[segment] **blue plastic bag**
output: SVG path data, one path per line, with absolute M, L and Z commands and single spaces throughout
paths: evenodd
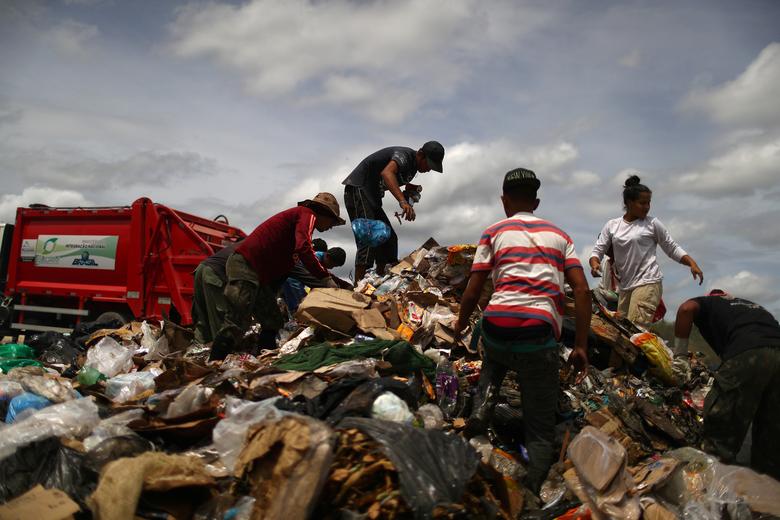
M 14 423 L 18 415 L 27 409 L 38 410 L 49 406 L 53 403 L 45 398 L 35 394 L 27 392 L 19 395 L 15 397 L 10 401 L 5 421 L 8 425 Z
M 383 244 L 389 240 L 391 236 L 391 229 L 389 225 L 383 221 L 359 218 L 353 220 L 351 225 L 356 241 L 358 247 L 377 247 Z

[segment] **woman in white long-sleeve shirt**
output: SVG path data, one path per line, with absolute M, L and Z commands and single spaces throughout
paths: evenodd
M 589 261 L 593 277 L 601 276 L 601 261 L 606 251 L 612 246 L 614 253 L 614 267 L 619 283 L 618 311 L 633 322 L 645 327 L 649 325 L 661 299 L 663 276 L 657 261 L 656 250 L 658 245 L 673 260 L 689 267 L 694 280 L 699 279 L 699 284 L 703 283 L 703 273 L 691 256 L 676 243 L 660 220 L 649 215 L 652 192 L 648 187 L 641 184 L 638 176 L 634 175 L 627 179 L 624 187 L 623 196 L 625 214 L 621 217 L 608 221 L 600 234 Z

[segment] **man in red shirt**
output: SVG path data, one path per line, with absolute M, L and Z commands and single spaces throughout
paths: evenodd
M 226 270 L 228 281 L 224 292 L 227 303 L 227 311 L 224 325 L 217 335 L 212 346 L 211 359 L 224 359 L 227 354 L 239 347 L 239 341 L 248 329 L 253 315 L 262 328 L 258 342 L 260 348 L 274 348 L 277 331 L 284 325 L 284 319 L 276 302 L 276 295 L 281 284 L 299 259 L 312 276 L 319 279 L 328 279 L 324 286 L 336 287 L 328 272 L 316 258 L 312 243 L 312 234 L 315 229 L 321 232 L 346 223 L 341 217 L 339 205 L 335 197 L 329 193 L 320 193 L 316 197 L 300 202 L 297 207 L 288 209 L 271 217 L 256 228 L 237 248 L 227 261 Z

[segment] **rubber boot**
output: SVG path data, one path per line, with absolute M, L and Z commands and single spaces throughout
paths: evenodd
M 470 416 L 467 421 L 465 432 L 466 438 L 471 438 L 485 433 L 489 424 L 501 388 L 501 384 L 506 374 L 507 369 L 501 365 L 484 360 L 476 394 L 474 398 L 474 402 Z

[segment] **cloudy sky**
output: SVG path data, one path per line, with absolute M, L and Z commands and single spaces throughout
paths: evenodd
M 0 0 L 0 221 L 12 220 L 17 206 L 38 202 L 64 206 L 128 204 L 141 196 L 207 217 L 224 214 L 248 232 L 270 215 L 322 190 L 344 197 L 340 182 L 365 155 L 390 144 L 416 147 L 433 138 L 446 146 L 445 173 L 419 174 L 424 189 L 416 222 L 396 226 L 403 254 L 433 235 L 442 244 L 475 242 L 484 228 L 502 216 L 498 199 L 503 172 L 520 165 L 534 169 L 542 180 L 540 213 L 571 233 L 579 253 L 586 258 L 603 223 L 622 214 L 621 187 L 628 172 L 637 172 L 654 191 L 653 211 L 705 271 L 705 289 L 718 285 L 780 312 L 780 45 L 780 1 L 571 1 L 386 0 L 257 0 L 227 3 L 136 0 Z M 681 301 L 700 292 L 685 268 L 665 259 L 665 300 L 673 313 Z M 345 226 L 322 237 L 355 252 L 350 233 Z

